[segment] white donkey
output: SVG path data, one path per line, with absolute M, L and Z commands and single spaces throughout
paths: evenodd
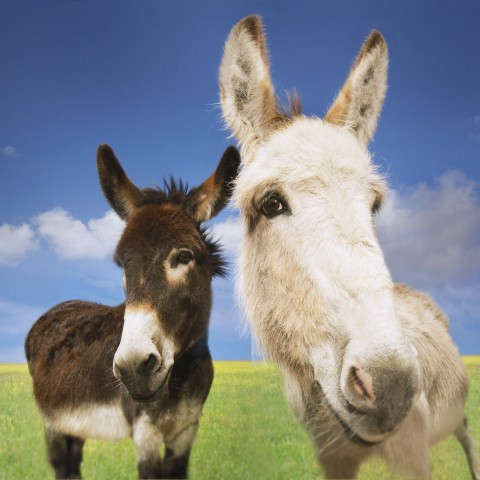
M 243 168 L 235 186 L 235 196 L 246 230 L 240 258 L 238 287 L 255 335 L 268 357 L 280 365 L 284 373 L 288 400 L 314 441 L 319 460 L 328 478 L 355 478 L 361 463 L 374 453 L 384 458 L 392 467 L 416 477 L 429 478 L 429 447 L 454 432 L 465 450 L 473 479 L 480 479 L 480 462 L 474 439 L 463 414 L 468 390 L 467 376 L 449 332 L 448 319 L 427 295 L 393 283 L 377 239 L 372 217 L 385 196 L 387 185 L 372 163 L 367 146 L 374 133 L 385 94 L 388 58 L 386 44 L 381 34 L 373 30 L 363 46 L 344 85 L 324 119 L 303 117 L 295 107 L 288 115 L 278 108 L 270 75 L 265 36 L 259 16 L 249 16 L 235 25 L 226 43 L 220 71 L 220 97 L 225 121 L 242 145 Z

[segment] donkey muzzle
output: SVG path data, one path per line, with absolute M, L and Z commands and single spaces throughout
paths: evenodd
M 342 370 L 340 388 L 346 402 L 345 409 L 355 419 L 355 423 L 362 433 L 374 435 L 386 435 L 396 430 L 411 409 L 420 391 L 420 371 L 415 355 L 401 354 L 396 353 L 361 359 L 346 358 Z
M 114 359 L 113 372 L 116 378 L 122 382 L 135 400 L 142 401 L 152 401 L 155 395 L 165 382 L 167 372 L 165 372 L 164 363 L 157 351 L 137 358 L 132 358 L 128 361 L 121 361 L 124 359 Z

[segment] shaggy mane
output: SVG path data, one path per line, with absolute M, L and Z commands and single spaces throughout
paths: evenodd
M 277 102 L 277 108 L 278 114 L 274 117 L 269 119 L 269 123 L 275 125 L 279 128 L 284 125 L 288 125 L 297 117 L 302 116 L 302 108 L 300 99 L 298 91 L 294 90 L 292 91 L 294 92 L 286 91 L 287 101 L 287 106 Z
M 213 275 L 221 278 L 225 278 L 229 272 L 229 266 L 227 262 L 223 256 L 223 249 L 219 242 L 213 238 L 213 235 L 210 231 L 203 227 L 200 227 L 199 230 L 211 255 L 211 263 L 213 270 Z
M 146 205 L 159 205 L 165 203 L 172 203 L 180 205 L 184 203 L 192 189 L 189 188 L 188 183 L 184 183 L 181 179 L 177 182 L 171 175 L 169 178 L 163 180 L 163 189 L 158 186 L 141 189 L 142 198 L 137 205 L 138 207 Z
M 286 107 L 283 107 L 282 112 L 285 116 L 291 119 L 298 116 L 302 116 L 302 107 L 298 91 L 295 88 L 292 92 L 288 91 L 286 92 L 288 104 Z

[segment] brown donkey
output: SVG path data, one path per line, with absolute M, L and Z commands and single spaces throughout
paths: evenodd
M 29 369 L 33 379 L 34 396 L 43 415 L 49 459 L 57 478 L 79 478 L 83 444 L 87 438 L 120 439 L 131 436 L 135 441 L 139 478 L 186 478 L 190 451 L 199 425 L 199 418 L 213 379 L 213 367 L 207 341 L 211 299 L 211 277 L 224 275 L 225 269 L 217 244 L 210 239 L 200 224 L 221 211 L 231 194 L 231 183 L 236 177 L 240 159 L 235 147 L 228 147 L 215 171 L 200 187 L 189 190 L 183 184 L 165 183 L 165 189 L 139 189 L 129 180 L 109 145 L 101 145 L 97 155 L 98 172 L 103 190 L 112 207 L 127 224 L 116 249 L 115 260 L 124 270 L 125 303 L 115 307 L 80 301 L 69 301 L 53 307 L 34 324 L 27 337 L 25 346 Z M 165 443 L 165 458 L 161 458 L 159 446 Z
M 236 181 L 234 196 L 245 226 L 238 278 L 239 290 L 254 331 L 266 354 L 283 368 L 289 402 L 315 442 L 317 454 L 328 478 L 354 478 L 361 463 L 373 453 L 384 457 L 392 466 L 424 479 L 429 477 L 429 447 L 454 432 L 467 453 L 473 478 L 480 479 L 480 462 L 473 437 L 463 417 L 468 385 L 463 365 L 450 335 L 447 318 L 428 296 L 393 282 L 375 233 L 373 218 L 386 192 L 386 183 L 373 166 L 367 146 L 374 133 L 386 90 L 387 46 L 380 32 L 372 32 L 363 46 L 342 89 L 324 119 L 301 116 L 297 107 L 291 115 L 284 115 L 276 104 L 263 28 L 259 17 L 249 16 L 234 27 L 226 43 L 220 71 L 220 98 L 225 121 L 242 145 L 242 169 Z

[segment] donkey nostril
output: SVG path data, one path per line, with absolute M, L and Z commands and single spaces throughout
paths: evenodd
M 152 354 L 150 354 L 139 366 L 139 370 L 145 374 L 149 374 L 156 373 L 161 366 L 161 362 L 157 357 L 156 355 Z
M 365 371 L 358 367 L 352 367 L 350 371 L 350 382 L 354 392 L 358 395 L 362 397 L 367 398 L 372 401 L 375 401 L 376 396 L 373 390 L 373 380 L 371 376 Z

